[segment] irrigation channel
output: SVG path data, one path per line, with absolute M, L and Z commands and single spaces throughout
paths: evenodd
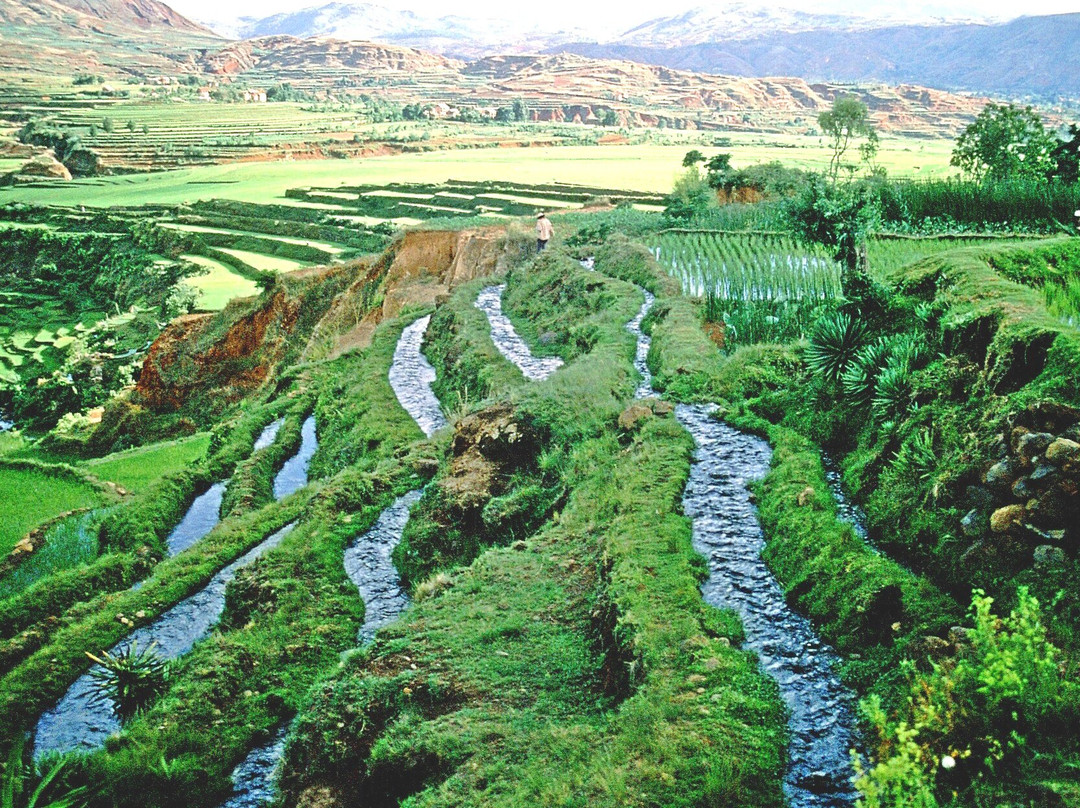
M 767 474 L 771 453 L 766 441 L 737 430 L 713 418 L 714 405 L 678 405 L 675 417 L 692 434 L 697 448 L 683 500 L 684 513 L 692 520 L 693 547 L 707 559 L 710 575 L 702 587 L 703 598 L 711 605 L 738 611 L 745 629 L 747 647 L 758 653 L 763 669 L 776 680 L 790 712 L 789 766 L 783 787 L 792 808 L 822 808 L 854 804 L 850 751 L 855 745 L 853 699 L 832 671 L 838 658 L 814 633 L 809 621 L 789 609 L 779 584 L 760 557 L 765 539 L 746 484 Z M 643 377 L 635 393 L 638 398 L 656 396 L 646 362 L 651 340 L 640 328 L 655 298 L 643 289 L 646 298 L 641 310 L 626 328 L 638 338 L 634 365 Z
M 277 545 L 295 526 L 288 525 L 218 572 L 204 588 L 174 606 L 151 623 L 136 630 L 108 652 L 114 655 L 133 647 L 145 649 L 154 643 L 154 652 L 165 659 L 174 659 L 188 652 L 196 642 L 209 634 L 224 608 L 226 587 L 238 571 Z M 98 691 L 91 671 L 76 680 L 55 707 L 41 716 L 35 730 L 35 757 L 53 752 L 92 751 L 103 745 L 106 738 L 122 728 L 110 700 L 95 697 Z M 226 483 L 218 482 L 194 500 L 183 518 L 166 540 L 168 555 L 172 557 L 189 548 L 211 531 L 220 522 L 220 507 Z M 307 464 L 314 451 L 314 419 L 309 417 L 304 425 L 304 437 L 298 453 L 286 463 L 278 480 L 289 466 L 289 474 L 280 487 L 275 478 L 275 495 L 279 499 L 307 483 Z M 280 418 L 266 427 L 254 443 L 253 452 L 272 445 L 282 424 Z M 306 457 L 300 465 L 294 462 L 300 456 Z
M 535 357 L 525 342 L 520 338 L 511 322 L 502 311 L 501 296 L 507 286 L 503 284 L 482 288 L 474 305 L 487 316 L 490 326 L 492 340 L 501 354 L 518 368 L 527 379 L 538 381 L 545 379 L 557 370 L 564 364 L 560 357 Z
M 400 497 L 382 512 L 372 527 L 355 538 L 344 554 L 344 569 L 365 603 L 365 617 L 358 634 L 358 644 L 363 645 L 371 641 L 378 630 L 395 619 L 410 602 L 391 558 L 392 551 L 400 541 L 412 507 L 420 498 L 423 490 L 414 490 Z M 388 376 L 390 384 L 401 405 L 428 437 L 448 424 L 431 387 L 437 374 L 420 349 L 431 318 L 426 315 L 405 328 L 396 347 Z M 232 773 L 234 793 L 220 808 L 260 808 L 271 803 L 275 797 L 277 773 L 284 753 L 287 727 L 282 725 L 267 744 L 253 749 Z

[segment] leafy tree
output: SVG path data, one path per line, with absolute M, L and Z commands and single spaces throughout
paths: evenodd
M 604 111 L 601 116 L 601 123 L 603 126 L 610 127 L 618 126 L 620 121 L 618 114 L 615 110 L 609 108 Z
M 101 124 L 103 130 L 107 133 L 112 133 L 115 127 L 115 123 L 111 117 L 104 117 Z
M 1080 181 L 1080 126 L 1073 124 L 1069 127 L 1070 140 L 1060 140 L 1052 155 L 1056 163 L 1055 176 L 1064 182 L 1072 184 Z
M 950 162 L 977 181 L 1024 177 L 1029 178 L 1046 178 L 1054 172 L 1056 165 L 1053 155 L 1057 141 L 1052 133 L 1047 132 L 1039 115 L 1029 106 L 1021 108 L 1012 104 L 1002 105 L 990 102 L 957 140 Z
M 696 167 L 690 167 L 675 183 L 672 191 L 664 200 L 666 205 L 664 215 L 666 219 L 679 223 L 685 223 L 717 206 L 716 194 L 700 174 Z
M 513 121 L 522 122 L 528 119 L 529 112 L 528 108 L 523 99 L 517 97 L 513 102 L 511 108 Z
M 869 139 L 873 131 L 866 105 L 854 97 L 842 96 L 834 101 L 832 108 L 819 114 L 818 123 L 822 130 L 830 139 L 832 154 L 827 175 L 835 182 L 842 164 L 842 159 L 853 138 L 864 136 Z M 876 134 L 871 142 L 875 143 L 872 154 L 876 154 Z
M 835 259 L 842 265 L 842 283 L 844 295 L 854 306 L 869 316 L 881 310 L 880 292 L 869 278 L 866 265 L 866 241 L 870 232 L 881 218 L 877 199 L 872 190 L 864 185 L 827 183 L 821 176 L 813 176 L 787 204 L 787 215 L 796 234 L 805 241 L 823 245 L 831 250 Z
M 695 167 L 699 163 L 703 163 L 707 160 L 704 155 L 700 150 L 695 149 L 686 153 L 682 162 L 682 167 L 689 168 Z

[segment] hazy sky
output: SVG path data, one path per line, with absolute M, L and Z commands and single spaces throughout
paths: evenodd
M 691 7 L 706 7 L 719 10 L 727 4 L 687 0 L 659 3 L 654 0 L 623 0 L 616 6 L 610 3 L 583 3 L 578 0 L 541 0 L 532 3 L 501 0 L 407 0 L 400 2 L 371 0 L 376 4 L 394 8 L 407 8 L 419 14 L 440 16 L 449 14 L 486 17 L 514 17 L 534 21 L 538 28 L 561 29 L 598 26 L 625 30 L 646 19 L 678 13 Z M 1020 4 L 1012 0 L 948 0 L 942 2 L 916 0 L 902 5 L 905 11 L 921 10 L 928 16 L 936 16 L 1009 19 L 1023 14 L 1037 15 L 1080 11 L 1080 0 L 1033 0 Z M 177 10 L 194 18 L 223 20 L 248 15 L 262 17 L 276 13 L 323 5 L 333 0 L 234 0 L 226 4 L 218 0 L 165 0 Z M 772 5 L 809 12 L 863 14 L 898 10 L 894 0 L 783 0 Z

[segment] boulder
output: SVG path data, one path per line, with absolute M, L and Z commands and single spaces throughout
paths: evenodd
M 990 525 L 985 511 L 977 509 L 971 509 L 961 520 L 961 529 L 964 535 L 970 538 L 976 538 L 984 534 Z
M 1041 570 L 1059 568 L 1064 564 L 1066 556 L 1062 549 L 1053 545 L 1048 544 L 1044 544 L 1036 547 L 1033 554 L 1033 562 L 1035 569 Z
M 1049 444 L 1045 452 L 1047 461 L 1061 468 L 1070 468 L 1075 465 L 1080 458 L 1080 443 L 1066 438 L 1058 438 Z
M 1019 437 L 1016 444 L 1016 452 L 1024 461 L 1031 461 L 1040 456 L 1044 453 L 1054 440 L 1054 435 L 1044 432 L 1029 432 Z
M 653 417 L 653 410 L 645 404 L 636 402 L 625 409 L 620 415 L 618 419 L 618 424 L 619 428 L 625 431 L 630 431 L 636 428 L 640 423 L 649 418 Z
M 1014 459 L 1008 458 L 993 465 L 986 473 L 984 480 L 987 486 L 998 493 L 1004 494 L 1011 493 L 1011 488 L 1021 471 L 1020 464 Z
M 1043 530 L 1065 529 L 1075 525 L 1080 516 L 1075 486 L 1060 481 L 1046 490 L 1035 502 L 1030 511 L 1030 520 L 1034 525 Z
M 654 414 L 658 416 L 666 416 L 675 412 L 675 406 L 671 402 L 660 399 L 651 399 L 649 403 Z
M 1013 485 L 1011 490 L 1014 497 L 1025 501 L 1035 495 L 1036 489 L 1029 477 L 1020 477 Z
M 1015 526 L 1019 525 L 1023 522 L 1026 512 L 1024 507 L 1020 505 L 1009 505 L 996 510 L 991 514 L 989 523 L 991 531 L 995 533 L 1005 533 Z

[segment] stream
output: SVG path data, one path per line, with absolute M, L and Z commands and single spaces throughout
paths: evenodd
M 866 525 L 866 516 L 860 507 L 850 502 L 843 488 L 841 472 L 838 465 L 832 456 L 822 451 L 822 461 L 826 479 L 836 504 L 837 516 L 840 520 L 851 524 L 855 534 L 872 548 L 877 550 L 870 541 Z
M 537 357 L 532 354 L 528 346 L 517 333 L 511 322 L 502 311 L 501 296 L 507 286 L 504 284 L 482 288 L 474 305 L 487 316 L 491 330 L 491 338 L 500 353 L 517 367 L 528 380 L 535 381 L 543 381 L 563 365 L 563 360 L 558 357 Z
M 709 577 L 701 587 L 704 600 L 712 606 L 736 610 L 745 628 L 746 646 L 758 655 L 762 669 L 776 681 L 790 713 L 789 765 L 784 780 L 785 793 L 792 808 L 821 808 L 853 805 L 856 796 L 850 782 L 853 776 L 849 750 L 856 746 L 853 697 L 832 672 L 839 659 L 816 635 L 809 621 L 789 608 L 780 586 L 761 558 L 765 538 L 746 484 L 766 476 L 772 452 L 765 440 L 739 431 L 713 418 L 715 405 L 677 405 L 676 418 L 693 436 L 696 446 L 690 477 L 683 496 L 684 513 L 692 520 L 693 546 L 708 561 Z M 642 289 L 646 299 L 638 315 L 625 327 L 638 338 L 635 365 L 642 378 L 635 395 L 639 398 L 655 396 L 646 362 L 651 339 L 641 331 L 641 324 L 654 302 L 654 296 Z
M 208 635 L 224 609 L 226 587 L 239 571 L 279 544 L 294 529 L 295 523 L 284 527 L 217 573 L 203 589 L 172 607 L 151 623 L 136 630 L 109 651 L 115 655 L 134 645 L 144 650 L 155 642 L 155 652 L 163 658 L 174 659 L 188 652 L 196 642 Z M 35 730 L 35 756 L 39 758 L 50 752 L 92 751 L 102 746 L 108 736 L 119 731 L 122 725 L 112 712 L 112 704 L 104 700 L 92 700 L 97 688 L 88 672 L 77 680 L 53 709 L 42 715 Z
M 428 437 L 447 424 L 440 403 L 430 388 L 436 377 L 436 371 L 421 351 L 422 342 L 431 319 L 429 315 L 417 320 L 405 328 L 397 344 L 389 372 L 389 382 L 396 396 L 403 407 Z
M 309 415 L 302 424 L 301 433 L 301 444 L 297 452 L 287 460 L 273 480 L 273 495 L 276 501 L 282 499 L 307 485 L 308 481 L 308 469 L 310 462 L 318 447 L 316 432 L 316 424 L 314 415 Z
M 379 629 L 394 620 L 409 603 L 408 595 L 401 587 L 398 572 L 391 559 L 393 549 L 401 539 L 410 511 L 423 492 L 415 490 L 400 497 L 384 510 L 369 529 L 355 538 L 345 550 L 343 563 L 346 572 L 365 604 L 365 619 L 358 632 L 358 644 L 363 645 L 371 641 Z M 428 437 L 447 423 L 431 387 L 436 377 L 435 370 L 420 351 L 430 315 L 417 320 L 404 330 L 396 347 L 388 376 L 390 384 L 401 405 Z M 285 749 L 287 725 L 281 727 L 267 743 L 253 749 L 232 772 L 234 794 L 219 808 L 262 808 L 272 803 L 276 793 L 275 783 Z

